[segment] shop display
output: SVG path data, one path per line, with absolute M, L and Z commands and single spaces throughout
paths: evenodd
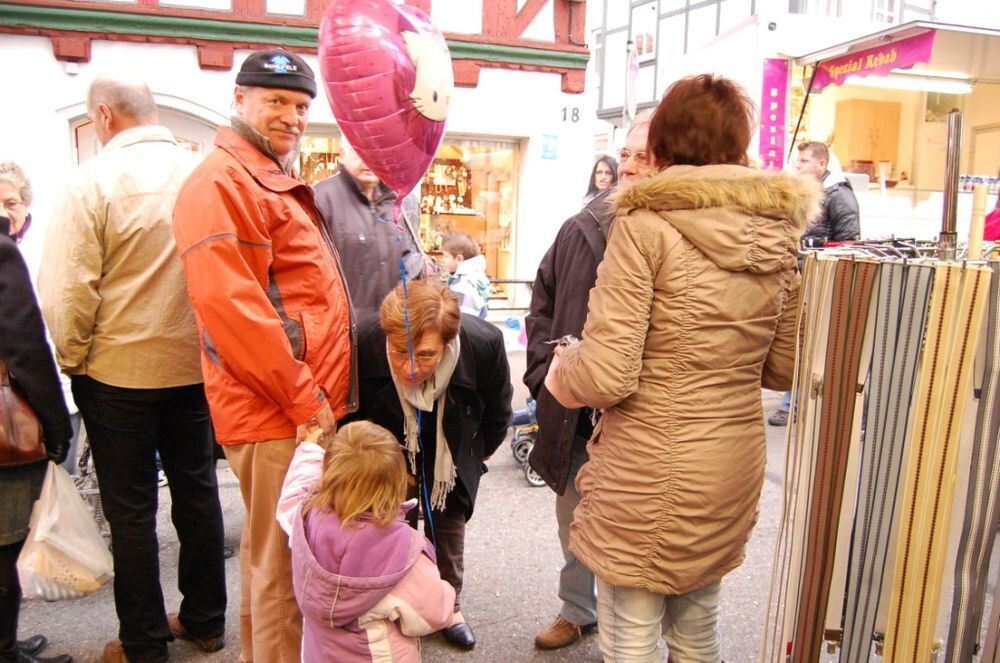
M 421 187 L 421 212 L 427 214 L 463 214 L 474 215 L 478 212 L 467 204 L 472 198 L 471 172 L 460 159 L 436 159 L 423 180 Z
M 437 256 L 443 237 L 452 232 L 465 232 L 479 245 L 487 263 L 486 272 L 493 279 L 508 279 L 513 277 L 516 222 L 517 143 L 513 141 L 494 140 L 456 139 L 444 141 L 419 188 L 421 216 L 420 233 L 425 250 L 433 256 Z

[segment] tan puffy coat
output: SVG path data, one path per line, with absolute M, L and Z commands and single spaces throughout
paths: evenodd
M 715 582 L 742 562 L 745 544 L 755 523 L 765 466 L 765 445 L 760 388 L 789 389 L 793 372 L 799 277 L 795 268 L 798 240 L 809 219 L 815 214 L 820 193 L 816 183 L 783 173 L 766 173 L 735 166 L 672 166 L 618 195 L 619 210 L 591 299 L 583 342 L 564 354 L 558 377 L 579 401 L 606 411 L 588 447 L 591 460 L 580 470 L 576 485 L 582 496 L 571 527 L 571 551 L 604 582 L 666 594 L 683 594 Z

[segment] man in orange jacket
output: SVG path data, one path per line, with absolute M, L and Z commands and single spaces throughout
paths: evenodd
M 181 191 L 174 211 L 174 229 L 199 327 L 205 385 L 217 436 L 239 481 L 247 512 L 241 544 L 242 597 L 241 618 L 241 662 L 294 663 L 300 659 L 301 619 L 293 593 L 288 541 L 275 520 L 277 502 L 295 447 L 312 428 L 326 436 L 334 432 L 336 420 L 356 408 L 354 318 L 335 250 L 315 205 L 311 188 L 297 177 L 294 167 L 316 85 L 312 70 L 301 57 L 283 50 L 251 53 L 237 74 L 232 127 L 220 127 L 214 140 L 217 147 L 193 173 Z

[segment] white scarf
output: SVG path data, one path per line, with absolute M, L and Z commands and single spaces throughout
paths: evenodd
M 419 429 L 416 411 L 432 412 L 436 401 L 439 407 L 436 422 L 436 448 L 433 481 L 430 499 L 432 509 L 443 510 L 447 496 L 453 489 L 457 473 L 443 427 L 446 391 L 459 357 L 460 347 L 458 335 L 444 347 L 441 359 L 433 375 L 424 382 L 415 386 L 402 382 L 391 368 L 390 372 L 404 415 L 404 445 L 408 455 L 411 470 L 416 476 L 416 456 L 419 449 Z

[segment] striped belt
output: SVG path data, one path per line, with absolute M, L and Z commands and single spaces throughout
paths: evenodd
M 882 582 L 901 463 L 905 453 L 908 417 L 924 334 L 927 305 L 933 273 L 931 266 L 888 262 L 882 266 L 877 300 L 874 360 L 871 364 L 862 467 L 859 482 L 857 514 L 844 613 L 842 662 L 868 661 L 877 612 L 882 591 Z
M 936 265 L 923 360 L 918 377 L 910 452 L 902 485 L 900 518 L 891 599 L 886 630 L 884 660 L 891 663 L 920 663 L 930 660 L 950 514 L 959 432 L 967 400 L 965 396 L 971 380 L 973 358 L 986 307 L 990 271 L 986 268 L 940 263 Z
M 1000 443 L 1000 334 L 998 312 L 1000 305 L 1000 263 L 991 261 L 993 274 L 990 286 L 989 305 L 983 349 L 983 372 L 975 428 L 966 501 L 965 517 L 960 537 L 955 570 L 951 619 L 945 661 L 972 661 L 977 650 L 984 603 L 989 563 L 997 529 L 1000 524 L 1000 459 L 997 454 Z M 996 623 L 1000 612 L 995 598 L 989 643 L 982 661 L 996 661 Z

